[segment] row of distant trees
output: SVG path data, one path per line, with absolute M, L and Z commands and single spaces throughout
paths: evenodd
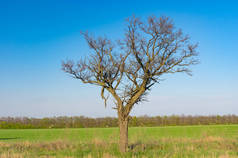
M 46 118 L 38 119 L 40 118 L 17 117 L 4 117 L 0 118 L 0 129 L 21 129 L 42 128 L 79 128 L 102 127 L 118 127 L 118 119 L 113 117 L 96 118 L 92 118 L 81 116 L 68 117 L 64 116 L 65 117 L 58 117 Z M 142 116 L 138 117 L 134 116 L 130 117 L 129 126 L 132 127 L 137 127 L 141 126 L 144 127 L 165 126 L 188 125 L 206 125 L 229 124 L 238 124 L 238 116 L 234 115 L 227 115 L 219 116 L 221 115 L 211 116 L 181 116 L 174 115 L 170 116 L 154 116 L 156 117 Z

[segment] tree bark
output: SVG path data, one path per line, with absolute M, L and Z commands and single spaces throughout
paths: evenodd
M 126 152 L 128 147 L 128 118 L 123 118 L 119 117 L 119 125 L 120 135 L 119 146 L 120 152 Z

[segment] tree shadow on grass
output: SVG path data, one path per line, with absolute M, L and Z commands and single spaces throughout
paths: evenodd
M 133 143 L 129 145 L 128 146 L 128 150 L 131 151 L 142 151 L 154 149 L 162 149 L 163 147 L 163 145 L 159 143 L 154 141 L 155 142 L 151 142 L 143 143 L 139 141 L 134 143 Z
M 21 139 L 20 137 L 13 137 L 1 138 L 0 136 L 0 140 L 8 140 Z

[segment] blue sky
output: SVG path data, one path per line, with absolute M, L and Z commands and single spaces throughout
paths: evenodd
M 161 84 L 155 86 L 148 98 L 149 101 L 136 106 L 131 115 L 170 115 L 174 114 L 197 115 L 238 114 L 238 61 L 238 9 L 238 2 L 229 0 L 223 1 L 162 1 L 158 0 L 136 1 L 109 1 L 104 0 L 98 1 L 43 1 L 10 1 L 0 1 L 0 116 L 22 116 L 37 117 L 60 116 L 65 115 L 69 116 L 82 115 L 93 117 L 116 116 L 116 112 L 109 107 L 105 109 L 99 94 L 100 90 L 96 86 L 84 85 L 77 80 L 71 78 L 61 71 L 61 61 L 65 59 L 78 59 L 82 56 L 86 56 L 91 53 L 79 32 L 87 30 L 97 36 L 106 36 L 114 39 L 122 37 L 126 18 L 135 15 L 144 18 L 150 15 L 160 16 L 164 15 L 172 17 L 177 28 L 181 28 L 184 32 L 189 34 L 194 42 L 198 42 L 201 64 L 193 66 L 193 77 L 182 74 L 167 76 Z

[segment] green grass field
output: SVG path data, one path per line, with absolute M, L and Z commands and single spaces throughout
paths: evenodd
M 224 158 L 229 158 L 238 157 L 238 125 L 213 125 L 209 126 L 181 126 L 159 127 L 138 127 L 129 129 L 129 152 L 125 154 L 120 154 L 117 147 L 118 137 L 118 128 L 108 128 L 64 129 L 7 129 L 0 129 L 0 157 L 3 158 L 7 157 L 12 158 L 16 158 L 27 157 L 31 158 L 38 157 L 57 157 L 55 158 L 65 157 L 69 158 L 74 157 L 83 157 L 87 158 L 102 157 L 108 158 L 111 157 L 151 157 L 184 158 L 200 158 L 209 157 L 213 158 L 217 157 Z

